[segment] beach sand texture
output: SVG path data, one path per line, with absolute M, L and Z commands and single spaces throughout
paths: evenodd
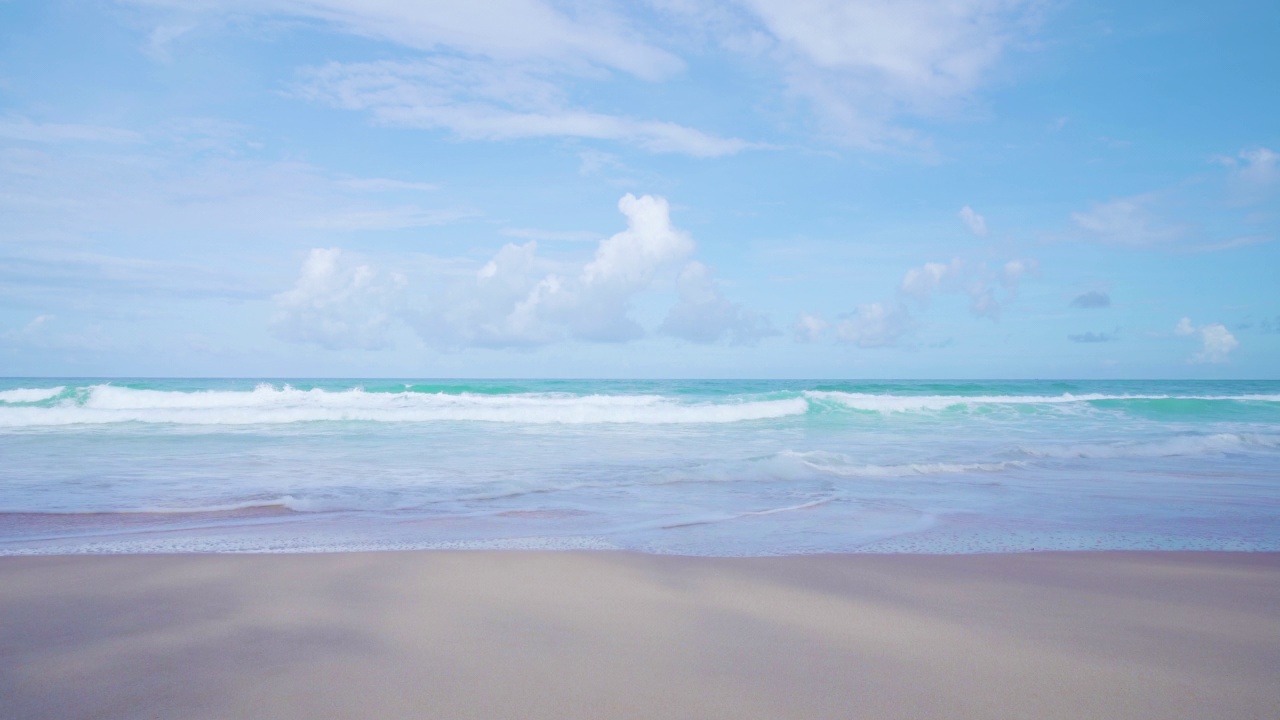
M 1280 553 L 1045 553 L 951 556 L 826 555 L 767 558 L 689 558 L 605 552 L 390 552 L 301 555 L 221 555 L 0 558 L 0 715 L 6 718 L 741 718 L 1280 718 Z

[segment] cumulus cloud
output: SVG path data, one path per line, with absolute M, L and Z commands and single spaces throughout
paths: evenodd
M 1034 259 L 1012 259 L 994 271 L 984 264 L 971 264 L 957 258 L 948 263 L 928 262 L 906 272 L 899 286 L 899 292 L 912 298 L 923 307 L 927 307 L 935 293 L 955 293 L 969 295 L 971 314 L 998 321 L 1002 305 L 1015 298 L 1022 278 L 1028 274 L 1036 271 L 1038 264 Z
M 980 237 L 985 237 L 988 233 L 986 222 L 984 217 L 976 212 L 970 207 L 966 205 L 960 210 L 959 215 L 960 218 L 972 233 Z
M 1105 308 L 1110 307 L 1111 301 L 1108 293 L 1097 291 L 1089 291 L 1075 297 L 1070 303 L 1070 306 L 1075 308 L 1088 309 Z
M 723 339 L 733 344 L 754 344 L 763 338 L 777 333 L 767 318 L 726 299 L 715 284 L 707 267 L 700 262 L 692 261 L 683 269 L 678 280 L 680 301 L 672 307 L 659 329 L 661 333 L 698 343 L 713 343 Z
M 688 262 L 696 247 L 692 237 L 671 223 L 669 204 L 661 197 L 627 195 L 617 205 L 626 219 L 627 228 L 599 242 L 592 258 L 580 264 L 551 261 L 538 256 L 536 241 L 505 246 L 473 276 L 448 285 L 427 302 L 427 308 L 409 312 L 407 319 L 429 344 L 449 346 L 533 346 L 570 339 L 600 342 L 623 342 L 643 336 L 646 330 L 631 315 L 633 299 L 656 286 L 674 284 L 680 298 L 657 330 L 664 334 L 696 342 L 750 343 L 775 332 L 763 317 L 727 300 L 715 284 L 709 269 L 697 261 Z
M 1189 318 L 1183 317 L 1175 327 L 1175 334 L 1186 337 L 1198 337 L 1202 343 L 1202 350 L 1190 357 L 1190 362 L 1197 363 L 1224 363 L 1228 361 L 1228 355 L 1239 346 L 1239 342 L 1223 324 L 1215 323 L 1196 327 Z
M 951 263 L 928 262 L 917 268 L 911 268 L 904 275 L 899 288 L 901 292 L 913 297 L 923 305 L 927 305 L 934 293 L 947 286 L 949 292 L 958 278 L 964 274 L 966 269 L 965 264 L 959 259 L 953 259 Z
M 388 331 L 392 319 L 390 304 L 394 290 L 405 283 L 404 276 L 394 275 L 384 281 L 371 266 L 347 262 L 339 248 L 319 249 L 310 250 L 294 288 L 274 296 L 276 311 L 270 322 L 270 330 L 276 336 L 286 341 L 316 344 L 327 349 L 361 348 L 370 350 L 383 348 L 389 344 Z
M 1089 210 L 1071 214 L 1072 220 L 1093 239 L 1104 243 L 1131 246 L 1150 246 L 1177 239 L 1185 233 L 1182 228 L 1161 223 L 1150 209 L 1155 199 L 1153 195 L 1143 194 L 1094 204 Z
M 828 322 L 819 316 L 801 312 L 792 328 L 792 336 L 795 341 L 806 343 L 819 341 L 829 326 Z
M 836 335 L 839 340 L 865 348 L 873 348 L 894 346 L 915 329 L 915 323 L 906 307 L 900 304 L 889 304 L 877 302 L 858 306 L 856 312 L 842 319 L 836 326 Z
M 599 242 L 591 258 L 578 264 L 541 258 L 536 241 L 506 245 L 474 272 L 434 279 L 428 287 L 409 288 L 408 278 L 399 274 L 382 274 L 370 265 L 350 262 L 338 248 L 312 250 L 293 289 L 275 296 L 276 312 L 271 321 L 272 333 L 285 340 L 317 344 L 330 349 L 353 347 L 373 349 L 387 345 L 390 325 L 402 319 L 430 346 L 530 347 L 569 339 L 620 343 L 646 334 L 630 312 L 634 298 L 661 282 L 675 283 L 681 297 L 661 328 L 664 333 L 699 342 L 726 340 L 747 344 L 774 332 L 764 318 L 724 299 L 705 266 L 693 261 L 677 272 L 696 248 L 691 236 L 671 223 L 669 205 L 662 197 L 626 195 L 617 203 L 628 227 Z

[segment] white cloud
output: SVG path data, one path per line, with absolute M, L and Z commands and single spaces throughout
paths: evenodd
M 43 314 L 37 316 L 20 328 L 16 329 L 0 330 L 0 347 L 13 347 L 37 345 L 48 345 L 51 338 L 47 337 L 42 328 L 55 319 L 54 315 Z
M 669 205 L 663 197 L 626 195 L 617 203 L 628 227 L 599 242 L 591 257 L 577 262 L 540 257 L 537 241 L 506 245 L 478 269 L 449 276 L 434 271 L 428 283 L 412 284 L 406 276 L 380 274 L 373 266 L 348 261 L 338 248 L 312 250 L 294 288 L 275 297 L 277 308 L 271 331 L 285 340 L 315 343 L 330 348 L 376 348 L 387 344 L 392 325 L 401 320 L 433 347 L 533 347 L 566 340 L 624 343 L 647 333 L 632 315 L 632 302 L 645 291 L 674 284 L 680 298 L 658 330 L 664 334 L 696 342 L 753 343 L 776 332 L 764 317 L 724 298 L 707 267 L 689 259 L 696 247 L 692 237 L 671 223 Z
M 1070 303 L 1070 307 L 1085 309 L 1093 309 L 1110 307 L 1111 301 L 1109 294 L 1101 291 L 1093 290 L 1081 294 L 1074 298 Z
M 754 11 L 773 40 L 772 54 L 787 68 L 792 92 L 809 100 L 834 133 L 851 144 L 871 147 L 919 142 L 913 134 L 893 124 L 903 114 L 934 114 L 965 100 L 984 83 L 1001 57 L 1031 25 L 1035 3 L 1016 0 L 856 0 L 744 0 L 744 4 Z
M 1220 323 L 1213 323 L 1201 326 L 1195 326 L 1189 318 L 1183 317 L 1175 327 L 1175 334 L 1186 337 L 1198 336 L 1202 343 L 1202 350 L 1190 357 L 1190 362 L 1197 363 L 1223 363 L 1228 362 L 1228 355 L 1239 346 L 1239 342 L 1225 326 Z
M 1093 238 L 1104 243 L 1132 246 L 1146 246 L 1174 240 L 1184 234 L 1183 228 L 1161 224 L 1150 210 L 1155 198 L 1149 193 L 1094 204 L 1089 210 L 1071 214 L 1073 221 Z
M 374 193 L 385 192 L 397 192 L 402 191 L 419 193 L 420 192 L 429 192 L 437 190 L 439 186 L 433 183 L 415 182 L 384 178 L 353 178 L 340 182 L 344 186 L 355 190 Z
M 358 348 L 374 350 L 389 345 L 388 331 L 391 321 L 391 304 L 395 290 L 405 284 L 403 276 L 394 275 L 386 282 L 368 265 L 355 265 L 344 261 L 339 248 L 321 249 L 310 250 L 294 288 L 275 296 L 276 311 L 270 322 L 270 329 L 277 337 L 292 342 L 313 343 L 328 349 Z
M 1230 178 L 1231 189 L 1237 202 L 1247 204 L 1264 198 L 1280 177 L 1280 154 L 1266 147 L 1259 146 L 1242 150 L 1235 156 L 1217 156 L 1213 160 L 1231 169 Z
M 1277 165 L 1280 160 L 1280 154 L 1265 147 L 1258 147 L 1243 150 L 1238 154 L 1242 161 L 1239 172 L 1239 177 L 1249 183 L 1257 185 L 1264 185 L 1273 183 L 1277 177 Z
M 965 294 L 969 296 L 971 314 L 998 321 L 1002 305 L 1016 297 L 1018 286 L 1023 276 L 1036 271 L 1038 264 L 1034 259 L 1014 259 L 1007 262 L 993 273 L 985 264 L 967 263 L 957 258 L 950 263 L 929 262 L 919 267 L 908 269 L 899 286 L 899 291 L 915 300 L 923 307 L 927 307 L 935 293 Z M 997 297 L 997 288 L 1002 290 L 1003 298 Z
M 313 218 L 307 223 L 308 227 L 323 230 L 339 231 L 392 230 L 425 227 L 446 224 L 474 216 L 473 212 L 460 210 L 438 211 L 427 210 L 414 206 L 393 206 L 364 209 L 349 210 L 326 213 Z
M 798 342 L 817 342 L 826 331 L 829 325 L 827 321 L 819 316 L 804 313 L 800 313 L 792 329 L 793 338 Z
M 15 116 L 0 118 L 0 138 L 40 143 L 89 142 L 120 144 L 142 143 L 145 138 L 135 131 L 109 127 L 79 124 L 53 123 L 37 123 L 23 117 Z
M 1280 164 L 1280 154 L 1268 148 L 1260 146 L 1241 150 L 1235 157 L 1227 156 L 1216 156 L 1215 160 L 1221 164 L 1234 169 L 1236 178 L 1250 185 L 1266 185 L 1276 181 L 1278 174 L 1278 164 Z
M 34 332 L 47 323 L 50 322 L 56 318 L 56 316 L 49 314 L 43 314 L 37 316 L 24 327 L 24 332 Z
M 778 334 L 766 318 L 726 299 L 715 284 L 707 267 L 700 262 L 692 261 L 686 265 L 678 280 L 680 299 L 671 309 L 660 327 L 659 332 L 693 342 L 712 343 L 725 339 L 734 344 L 754 344 L 764 337 Z
M 505 236 L 528 240 L 535 240 L 559 242 L 594 242 L 600 239 L 600 233 L 588 231 L 569 231 L 547 230 L 532 228 L 504 228 L 500 233 Z
M 895 345 L 914 330 L 915 324 L 908 310 L 902 305 L 888 305 L 877 302 L 858 306 L 856 313 L 840 321 L 836 328 L 836 335 L 838 339 L 866 348 L 886 347 Z
M 1218 242 L 1205 244 L 1189 249 L 1192 252 L 1217 252 L 1252 246 L 1271 242 L 1274 238 L 1264 235 L 1245 235 Z
M 971 232 L 980 237 L 985 237 L 988 231 L 985 218 L 966 205 L 960 211 L 958 215 Z
M 350 176 L 301 162 L 266 160 L 247 147 L 248 139 L 240 130 L 194 122 L 154 133 L 159 139 L 139 144 L 99 144 L 90 149 L 71 143 L 50 143 L 38 149 L 13 147 L 0 151 L 0 215 L 6 219 L 7 240 L 46 245 L 72 242 L 113 233 L 135 238 L 164 237 L 167 248 L 190 244 L 195 237 L 216 235 L 218 243 L 256 243 L 267 237 L 277 240 L 305 233 L 308 244 L 319 244 L 315 231 L 381 230 L 433 226 L 475 215 L 468 208 L 432 207 L 433 201 L 425 192 L 432 185 L 408 179 L 364 178 Z
M 124 297 L 140 295 L 171 300 L 177 298 L 200 298 L 245 299 L 261 297 L 263 287 L 240 274 L 193 262 L 173 262 L 64 249 L 32 244 L 20 246 L 10 246 L 0 258 L 0 297 L 21 298 L 24 303 L 68 308 L 78 312 L 108 312 Z
M 459 0 L 362 2 L 357 0 L 225 0 L 192 4 L 169 0 L 137 0 L 143 4 L 167 6 L 196 17 L 204 13 L 238 16 L 297 17 L 320 21 L 328 28 L 392 43 L 423 52 L 417 59 L 402 62 L 334 63 L 304 71 L 297 94 L 341 108 L 369 111 L 380 124 L 448 130 L 461 138 L 475 140 L 506 140 L 546 137 L 573 137 L 627 142 L 654 152 L 710 157 L 733 154 L 751 146 L 742 140 L 720 137 L 672 122 L 593 111 L 570 102 L 566 89 L 571 81 L 607 81 L 617 71 L 651 82 L 666 79 L 684 68 L 683 60 L 645 40 L 643 30 L 605 4 L 580 5 L 527 0 L 494 0 L 482 3 Z
M 955 259 L 949 264 L 934 262 L 928 262 L 917 268 L 911 268 L 905 274 L 900 284 L 899 288 L 902 293 L 912 296 L 923 305 L 927 305 L 933 294 L 943 288 L 944 284 L 952 283 L 963 275 L 966 270 L 965 264 L 959 259 Z
M 171 47 L 177 39 L 194 29 L 196 25 L 189 23 L 180 24 L 165 24 L 155 27 L 149 35 L 147 43 L 143 48 L 143 52 L 154 61 L 161 62 L 168 62 L 171 58 Z
M 533 346 L 568 339 L 608 342 L 627 341 L 644 335 L 644 330 L 631 315 L 631 300 L 661 280 L 674 280 L 675 270 L 696 248 L 691 236 L 671 224 L 668 202 L 660 197 L 625 195 L 617 205 L 627 221 L 627 228 L 599 242 L 592 258 L 581 265 L 544 260 L 537 255 L 537 241 L 507 245 L 472 278 L 450 285 L 431 300 L 429 309 L 411 314 L 410 322 L 429 344 L 452 346 Z
M 370 110 L 381 122 L 446 129 L 470 140 L 560 136 L 620 140 L 655 151 L 714 156 L 738 152 L 750 145 L 665 121 L 640 119 L 584 108 L 559 97 L 557 104 L 529 104 L 526 89 L 551 89 L 561 96 L 571 80 L 604 80 L 619 72 L 647 81 L 661 81 L 683 71 L 685 61 L 662 46 L 711 42 L 778 66 L 792 95 L 812 107 L 826 130 L 841 142 L 868 148 L 927 145 L 926 140 L 900 122 L 904 117 L 935 115 L 962 107 L 989 79 L 1002 57 L 1036 26 L 1041 0 L 740 0 L 731 4 L 700 0 L 650 0 L 665 17 L 658 21 L 626 4 L 507 0 L 478 3 L 460 0 L 363 2 L 359 0 L 131 0 L 172 11 L 157 32 L 153 52 L 163 55 L 170 36 L 205 16 L 307 19 L 329 29 L 371 38 L 421 52 L 428 66 L 437 61 L 473 68 L 449 70 L 459 78 L 443 78 L 415 62 L 332 65 L 310 78 L 312 95 L 340 105 Z M 529 76 L 509 87 L 509 92 L 480 100 L 468 88 L 487 86 L 475 73 L 494 74 L 497 67 Z
M 571 137 L 629 142 L 652 152 L 688 154 L 697 157 L 713 157 L 736 153 L 752 145 L 739 139 L 719 137 L 673 123 L 594 112 L 573 106 L 556 80 L 561 69 L 504 64 L 483 58 L 435 57 L 414 62 L 333 63 L 303 72 L 298 94 L 336 107 L 370 111 L 378 122 L 390 125 L 448 130 L 467 140 L 508 140 L 543 137 Z
M 544 2 L 540 0 L 491 0 L 481 3 L 464 0 L 376 0 L 174 0 L 132 0 L 137 4 L 168 8 L 196 14 L 281 16 L 318 20 L 337 30 L 389 42 L 424 51 L 435 51 L 446 47 L 459 52 L 513 61 L 550 60 L 566 63 L 588 63 L 626 72 L 645 79 L 659 79 L 681 70 L 682 60 L 640 38 L 635 28 L 605 7 Z

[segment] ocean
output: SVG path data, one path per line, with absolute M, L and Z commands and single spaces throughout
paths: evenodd
M 97 553 L 302 552 L 436 548 L 622 549 L 649 553 L 728 556 L 847 552 L 955 553 L 1103 549 L 1280 550 L 1280 381 L 783 381 L 75 379 L 0 379 L 0 555 Z

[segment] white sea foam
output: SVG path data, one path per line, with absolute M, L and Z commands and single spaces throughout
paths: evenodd
M 693 401 L 657 395 L 576 395 L 565 393 L 529 393 L 498 395 L 403 392 L 367 392 L 358 388 L 346 390 L 300 389 L 262 384 L 251 390 L 161 391 L 102 384 L 86 387 L 48 407 L 31 405 L 57 398 L 66 388 L 20 388 L 0 392 L 0 427 L 29 427 L 130 422 L 205 425 L 248 425 L 322 421 L 421 422 L 440 421 L 475 421 L 542 424 L 638 423 L 645 424 L 725 423 L 803 415 L 814 405 L 883 413 L 935 411 L 956 407 L 1011 405 L 1040 405 L 1065 406 L 1096 401 L 1193 400 L 1280 402 L 1280 395 L 1199 396 L 1074 394 L 1050 395 L 920 396 L 809 390 L 790 398 L 747 397 Z
M 930 410 L 943 410 L 955 407 L 990 405 L 1057 405 L 1103 401 L 1181 400 L 1280 402 L 1280 395 L 1258 394 L 1229 396 L 1219 395 L 1187 396 L 1165 395 L 1115 395 L 1091 393 L 1078 395 L 1067 393 L 1060 395 L 997 395 L 975 396 L 945 395 L 923 395 L 919 396 L 853 393 L 837 391 L 805 391 L 802 395 L 814 401 L 838 404 L 851 409 L 885 413 Z
M 1069 459 L 1074 458 L 1103 459 L 1172 457 L 1210 455 L 1264 448 L 1280 448 L 1280 435 L 1219 433 L 1214 435 L 1178 437 L 1152 442 L 1141 442 L 1026 446 L 1019 448 L 1022 453 L 1034 457 Z
M 44 401 L 59 396 L 65 389 L 64 385 L 51 388 L 22 388 L 0 391 L 0 403 L 32 403 Z
M 251 391 L 215 391 L 181 392 L 134 389 L 102 384 L 87 388 L 81 398 L 65 400 L 53 407 L 0 407 L 0 427 L 19 427 L 132 422 L 207 425 L 247 425 L 323 421 L 421 422 L 440 421 L 476 421 L 542 424 L 640 423 L 645 424 L 694 423 L 723 423 L 776 418 L 806 413 L 809 404 L 802 398 L 708 402 L 684 402 L 656 395 L 576 395 L 545 393 L 493 395 L 425 393 L 372 393 L 357 389 L 336 391 L 277 388 L 264 384 Z
M 1023 467 L 1025 463 L 1014 461 L 975 463 L 926 462 L 897 464 L 880 464 L 858 463 L 841 454 L 820 451 L 806 452 L 783 451 L 779 457 L 797 462 L 806 468 L 827 474 L 843 477 L 887 478 L 982 472 L 999 472 L 1012 468 Z

